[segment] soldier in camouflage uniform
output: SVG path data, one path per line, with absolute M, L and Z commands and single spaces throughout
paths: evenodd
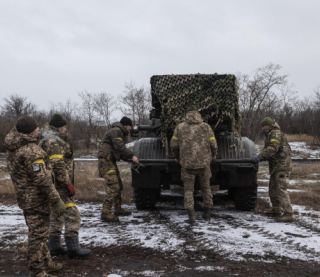
M 86 256 L 92 252 L 88 249 L 82 249 L 79 244 L 78 235 L 81 221 L 80 214 L 74 202 L 75 189 L 73 185 L 74 181 L 73 152 L 66 140 L 67 139 L 66 128 L 67 122 L 61 115 L 56 114 L 51 118 L 50 122 L 45 125 L 40 132 L 42 138 L 39 145 L 48 155 L 53 170 L 55 182 L 55 186 L 60 195 L 61 199 L 65 202 L 66 210 L 64 217 L 59 217 L 53 208 L 52 208 L 50 219 L 50 231 L 49 244 L 51 255 L 57 255 L 68 254 L 68 258 L 81 258 Z M 65 226 L 64 238 L 67 246 L 67 250 L 61 246 L 61 234 L 64 226 Z
M 265 136 L 265 145 L 263 150 L 251 160 L 256 163 L 263 161 L 268 161 L 269 163 L 270 180 L 269 187 L 269 194 L 273 209 L 267 212 L 267 215 L 278 217 L 276 221 L 282 222 L 293 221 L 293 212 L 289 196 L 287 190 L 289 179 L 292 169 L 291 148 L 284 133 L 280 129 L 279 125 L 273 121 L 270 117 L 265 117 L 261 123 Z M 283 214 L 281 217 L 281 207 L 283 210 Z
M 191 106 L 187 111 L 185 121 L 176 127 L 170 143 L 171 145 L 171 149 L 177 162 L 180 162 L 182 168 L 181 171 L 181 176 L 184 186 L 184 204 L 189 216 L 189 222 L 194 225 L 195 221 L 195 215 L 193 194 L 195 178 L 198 176 L 200 183 L 205 210 L 202 216 L 205 220 L 210 220 L 211 210 L 213 204 L 210 183 L 211 174 L 210 163 L 216 161 L 217 145 L 215 137 L 211 127 L 206 123 L 203 122 L 200 114 L 195 107 Z
M 51 168 L 47 158 L 47 154 L 37 145 L 38 141 L 38 126 L 36 121 L 32 117 L 24 116 L 19 118 L 15 126 L 7 135 L 4 140 L 4 144 L 6 148 L 7 160 L 7 166 L 16 192 L 18 205 L 23 211 L 26 222 L 29 229 L 28 238 L 28 256 L 27 254 L 28 265 L 31 276 L 52 276 L 47 273 L 62 269 L 62 264 L 53 263 L 50 254 L 47 243 L 49 235 L 49 217 L 52 204 L 58 214 L 63 215 L 65 208 L 64 202 L 61 199 L 52 182 L 51 173 Z
M 133 162 L 137 163 L 139 162 L 138 158 L 134 156 L 132 151 L 126 148 L 125 143 L 127 139 L 128 133 L 132 126 L 132 122 L 128 117 L 123 117 L 120 121 L 112 124 L 112 128 L 108 131 L 106 133 L 99 147 L 98 156 L 98 165 L 100 177 L 103 177 L 106 181 L 106 196 L 103 204 L 101 216 L 101 220 L 112 222 L 120 221 L 117 216 L 123 216 L 130 215 L 131 213 L 121 208 L 121 192 L 123 187 L 116 161 L 132 159 Z M 111 209 L 114 204 L 114 215 L 111 213 Z

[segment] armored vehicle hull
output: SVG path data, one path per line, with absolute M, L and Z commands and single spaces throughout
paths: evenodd
M 135 136 L 139 131 L 147 131 L 150 137 L 141 139 L 136 142 L 133 149 L 134 155 L 144 161 L 144 167 L 140 167 L 137 172 L 132 164 L 132 184 L 135 194 L 135 203 L 138 209 L 153 209 L 163 189 L 170 189 L 170 185 L 184 186 L 181 177 L 181 166 L 172 162 L 173 156 L 170 149 L 170 141 L 175 127 L 183 121 L 188 106 L 196 105 L 204 121 L 210 125 L 215 134 L 218 146 L 217 163 L 211 164 L 212 177 L 210 181 L 211 185 L 219 185 L 221 190 L 227 190 L 230 197 L 235 203 L 236 208 L 240 210 L 253 210 L 256 204 L 257 194 L 257 177 L 258 165 L 250 163 L 250 158 L 256 155 L 255 144 L 249 139 L 240 137 L 241 129 L 241 115 L 238 103 L 238 89 L 235 75 L 201 74 L 192 75 L 164 75 L 151 77 L 151 96 L 153 108 L 150 112 L 150 125 L 144 125 L 138 126 L 131 130 L 131 135 Z M 196 178 L 195 185 L 195 190 L 199 189 L 199 184 Z
M 253 210 L 256 204 L 257 194 L 257 177 L 258 165 L 246 162 L 241 162 L 241 159 L 245 160 L 254 156 L 256 152 L 254 143 L 246 138 L 242 138 L 242 142 L 238 138 L 224 137 L 217 136 L 218 150 L 218 157 L 222 160 L 229 160 L 229 163 L 222 163 L 218 161 L 211 166 L 212 177 L 210 181 L 210 186 L 219 185 L 220 190 L 227 190 L 232 201 L 234 201 L 237 209 L 245 211 Z M 170 185 L 175 185 L 184 186 L 181 177 L 181 165 L 172 163 L 161 163 L 161 160 L 166 160 L 166 149 L 162 145 L 161 138 L 143 138 L 136 142 L 133 149 L 134 154 L 141 159 L 153 160 L 158 162 L 152 162 L 144 163 L 145 167 L 140 167 L 138 172 L 132 168 L 132 185 L 134 189 L 135 199 L 135 203 L 138 209 L 150 209 L 154 208 L 162 190 L 170 189 Z M 195 187 L 196 190 L 200 188 L 196 178 Z M 241 152 L 237 148 L 242 144 Z

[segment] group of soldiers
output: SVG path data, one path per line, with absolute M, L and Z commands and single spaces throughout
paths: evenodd
M 84 258 L 90 254 L 91 250 L 82 248 L 79 244 L 79 231 L 81 220 L 80 214 L 74 201 L 75 194 L 73 152 L 67 141 L 67 122 L 61 115 L 55 114 L 47 124 L 39 132 L 39 127 L 35 119 L 29 116 L 20 117 L 15 126 L 7 135 L 4 141 L 7 152 L 8 169 L 16 192 L 18 205 L 23 211 L 26 223 L 29 229 L 28 240 L 28 263 L 31 276 L 48 277 L 49 273 L 61 269 L 63 265 L 52 261 L 51 256 L 67 254 L 69 258 Z M 184 186 L 184 206 L 188 213 L 190 225 L 196 222 L 193 194 L 195 178 L 198 176 L 202 193 L 204 207 L 203 220 L 210 220 L 213 203 L 210 182 L 211 175 L 210 164 L 216 162 L 217 144 L 212 128 L 202 120 L 201 116 L 196 107 L 192 106 L 187 110 L 185 121 L 176 127 L 170 143 L 176 162 L 181 165 L 181 176 Z M 119 221 L 119 216 L 126 216 L 132 214 L 121 207 L 121 192 L 123 187 L 118 168 L 116 162 L 121 159 L 139 163 L 139 159 L 124 145 L 132 125 L 132 121 L 124 116 L 120 121 L 113 124 L 100 143 L 98 154 L 98 166 L 100 177 L 105 178 L 106 188 L 106 194 L 101 213 L 101 220 L 109 222 Z M 272 205 L 272 209 L 266 213 L 271 216 L 276 216 L 278 221 L 293 221 L 292 209 L 287 191 L 290 173 L 292 169 L 291 150 L 285 136 L 281 131 L 279 125 L 267 117 L 261 123 L 262 129 L 265 133 L 265 147 L 256 157 L 252 158 L 252 162 L 269 161 L 270 176 L 269 193 Z M 67 248 L 61 245 L 61 236 L 63 227 L 65 227 L 64 237 Z

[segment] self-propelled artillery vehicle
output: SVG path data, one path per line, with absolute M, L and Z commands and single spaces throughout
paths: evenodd
M 181 166 L 175 163 L 170 148 L 170 141 L 176 126 L 184 120 L 187 108 L 191 105 L 197 106 L 203 120 L 211 126 L 214 132 L 218 146 L 217 162 L 211 165 L 212 177 L 210 181 L 211 186 L 219 185 L 220 190 L 227 190 L 230 197 L 234 202 L 237 209 L 246 211 L 255 209 L 257 197 L 257 177 L 258 165 L 252 163 L 250 158 L 256 156 L 256 148 L 254 142 L 245 137 L 241 137 L 241 114 L 239 110 L 237 81 L 235 75 L 201 74 L 192 75 L 171 75 L 151 76 L 151 89 L 152 109 L 150 113 L 150 125 L 143 125 L 137 126 L 131 130 L 131 135 L 135 136 L 141 131 L 147 131 L 150 137 L 138 139 L 135 143 L 133 149 L 134 155 L 138 157 L 142 165 L 137 171 L 136 166 L 132 163 L 132 185 L 134 189 L 134 196 L 136 207 L 141 210 L 154 208 L 162 190 L 169 190 L 171 185 L 184 186 L 181 177 Z M 195 184 L 195 190 L 200 189 L 199 182 L 196 177 Z

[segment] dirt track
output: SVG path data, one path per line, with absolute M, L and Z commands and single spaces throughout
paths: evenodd
M 55 261 L 63 262 L 65 267 L 57 276 L 105 276 L 112 273 L 124 276 L 276 276 L 317 276 L 320 269 L 318 254 L 320 246 L 318 223 L 319 216 L 317 212 L 309 213 L 302 209 L 295 217 L 295 222 L 289 224 L 275 223 L 274 219 L 250 212 L 245 213 L 236 211 L 230 204 L 226 195 L 218 193 L 213 196 L 215 205 L 212 212 L 212 220 L 208 223 L 201 219 L 201 213 L 202 205 L 200 196 L 195 196 L 196 204 L 197 224 L 191 228 L 185 221 L 187 217 L 183 207 L 183 200 L 181 192 L 167 192 L 161 198 L 155 211 L 137 211 L 134 206 L 128 206 L 133 212 L 132 216 L 121 218 L 121 224 L 111 224 L 99 221 L 99 215 L 102 205 L 93 203 L 77 203 L 82 215 L 81 238 L 82 243 L 94 251 L 88 260 L 69 260 L 65 257 L 54 257 Z M 16 206 L 9 207 L 1 205 L 0 210 L 1 230 L 3 234 L 0 239 L 0 276 L 22 276 L 27 273 L 26 268 L 25 253 L 20 250 L 25 251 L 26 227 L 20 211 Z M 12 243 L 17 246 L 16 250 L 8 246 Z

